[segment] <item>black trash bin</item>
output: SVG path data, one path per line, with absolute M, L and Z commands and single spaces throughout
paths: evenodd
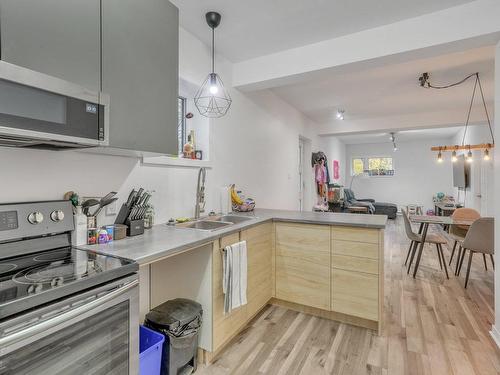
M 161 375 L 169 375 L 188 374 L 196 371 L 197 367 L 197 355 L 199 331 L 202 324 L 202 306 L 197 302 L 187 299 L 178 298 L 173 300 L 168 301 L 154 308 L 146 315 L 144 325 L 158 332 L 162 333 L 165 337 L 165 342 L 163 346 L 163 350 L 161 370 Z

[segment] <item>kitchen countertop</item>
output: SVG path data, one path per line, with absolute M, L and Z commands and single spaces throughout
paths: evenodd
M 147 264 L 163 258 L 169 257 L 187 250 L 199 247 L 225 235 L 269 221 L 332 225 L 382 229 L 386 227 L 387 215 L 371 215 L 340 213 L 308 212 L 266 209 L 256 209 L 253 213 L 235 213 L 235 215 L 253 217 L 254 220 L 232 225 L 215 231 L 205 231 L 187 228 L 178 228 L 164 224 L 156 225 L 151 229 L 145 231 L 144 235 L 132 237 L 102 245 L 84 245 L 79 248 L 122 257 L 134 260 L 141 264 Z

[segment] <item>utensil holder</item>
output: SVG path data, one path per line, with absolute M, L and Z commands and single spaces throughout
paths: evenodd
M 127 236 L 134 236 L 139 235 L 144 233 L 144 221 L 143 219 L 140 219 L 136 220 L 128 220 L 127 219 L 126 224 L 128 227 L 127 232 Z

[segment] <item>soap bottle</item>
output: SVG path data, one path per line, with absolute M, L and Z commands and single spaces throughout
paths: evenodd
M 87 217 L 83 214 L 81 205 L 76 207 L 76 212 L 74 215 L 74 230 L 71 237 L 71 241 L 73 246 L 78 246 L 83 245 L 87 243 Z

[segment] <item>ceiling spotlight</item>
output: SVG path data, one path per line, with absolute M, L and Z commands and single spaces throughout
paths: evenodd
M 441 151 L 439 151 L 438 154 L 437 159 L 438 163 L 442 163 L 443 161 L 443 159 Z
M 474 162 L 473 161 L 473 156 L 471 151 L 469 147 L 469 150 L 466 157 L 466 161 L 470 163 Z
M 336 117 L 339 120 L 344 120 L 344 116 L 345 110 L 337 110 Z
M 456 160 L 458 160 L 456 151 L 454 150 L 452 153 L 451 160 L 454 163 L 458 161 Z
M 390 136 L 391 134 L 390 139 L 393 144 L 393 150 L 394 152 L 398 151 L 398 147 L 397 147 L 395 138 L 395 134 L 396 133 L 392 132 L 391 131 Z
M 483 160 L 485 161 L 489 161 L 490 159 L 489 150 L 487 149 L 485 149 L 484 152 Z

